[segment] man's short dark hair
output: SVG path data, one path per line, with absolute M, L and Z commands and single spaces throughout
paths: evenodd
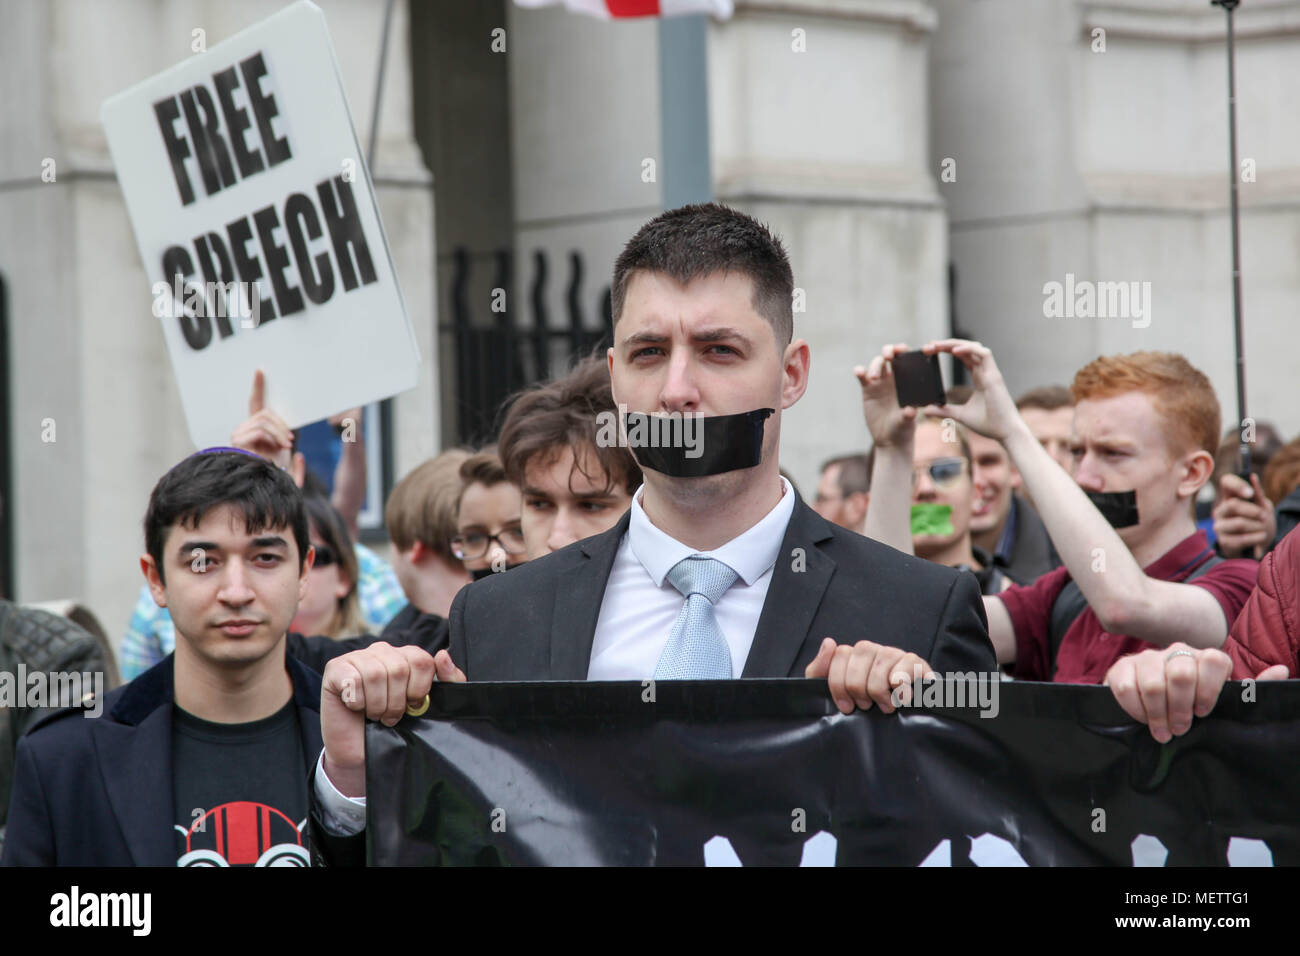
M 820 473 L 824 474 L 830 467 L 839 466 L 839 471 L 836 482 L 841 496 L 846 498 L 853 494 L 870 492 L 871 460 L 867 452 L 840 456 L 829 459 L 821 465 Z
M 772 325 L 779 349 L 791 343 L 793 330 L 793 276 L 787 253 L 779 239 L 765 226 L 746 214 L 716 203 L 686 205 L 666 212 L 646 223 L 628 242 L 615 262 L 611 292 L 612 316 L 615 323 L 620 319 L 628 284 L 637 271 L 659 272 L 682 284 L 719 272 L 736 271 L 751 278 L 753 285 L 753 308 Z
M 510 406 L 501 430 L 498 451 L 508 479 L 522 489 L 528 465 L 535 460 L 546 464 L 565 448 L 571 450 L 575 465 L 589 480 L 600 482 L 601 476 L 587 472 L 593 454 L 603 474 L 605 493 L 620 485 L 631 495 L 642 482 L 642 472 L 631 452 L 623 447 L 603 447 L 596 442 L 602 412 L 617 415 L 606 359 L 593 356 L 582 360 L 566 375 L 522 392 Z
M 260 456 L 230 451 L 194 454 L 178 463 L 159 480 L 152 491 L 144 520 L 145 550 L 154 559 L 160 579 L 165 583 L 163 553 L 165 539 L 173 525 L 195 528 L 213 508 L 231 504 L 242 512 L 247 533 L 254 534 L 267 529 L 291 529 L 298 548 L 299 567 L 301 571 L 310 542 L 307 517 L 301 493 L 288 474 Z

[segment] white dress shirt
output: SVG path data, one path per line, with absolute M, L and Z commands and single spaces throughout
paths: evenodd
M 696 551 L 651 524 L 640 502 L 641 490 L 634 495 L 628 531 L 621 541 L 607 583 L 596 628 L 587 676 L 588 680 L 643 680 L 651 678 L 686 598 L 665 578 L 670 570 L 683 559 L 696 554 L 715 559 L 737 571 L 738 579 L 715 605 L 715 618 L 731 652 L 733 676 L 739 677 L 744 669 L 781 545 L 793 511 L 794 495 L 782 477 L 782 497 L 768 514 L 742 534 L 712 551 Z
M 743 533 L 712 551 L 695 551 L 651 524 L 640 502 L 644 486 L 633 496 L 629 526 L 621 541 L 605 589 L 590 658 L 587 680 L 643 680 L 651 678 L 686 598 L 665 579 L 671 568 L 688 556 L 700 555 L 721 561 L 738 573 L 738 579 L 715 603 L 715 618 L 731 652 L 733 676 L 739 677 L 747 661 L 780 548 L 794 508 L 794 495 L 786 479 L 781 477 L 782 497 L 767 515 Z M 365 799 L 342 796 L 323 771 L 323 751 L 315 778 L 315 792 L 327 831 L 340 835 L 352 835 L 364 829 Z

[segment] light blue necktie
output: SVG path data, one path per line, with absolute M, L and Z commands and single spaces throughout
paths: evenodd
M 716 621 L 713 605 L 738 578 L 737 572 L 718 560 L 695 555 L 678 562 L 667 574 L 667 579 L 686 599 L 659 660 L 654 675 L 655 679 L 730 679 L 732 675 L 732 661 L 729 647 Z

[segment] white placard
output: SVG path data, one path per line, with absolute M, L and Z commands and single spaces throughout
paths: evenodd
M 408 389 L 418 383 L 420 352 L 401 294 L 364 158 L 349 112 L 324 14 L 315 4 L 303 0 L 207 50 L 105 101 L 100 115 L 149 281 L 138 301 L 158 318 L 168 346 L 191 435 L 198 447 L 227 444 L 232 431 L 248 414 L 248 397 L 255 369 L 267 372 L 266 402 L 294 428 Z

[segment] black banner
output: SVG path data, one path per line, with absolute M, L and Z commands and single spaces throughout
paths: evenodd
M 1300 682 L 1226 685 L 1214 713 L 1163 747 L 1122 712 L 1104 687 L 1007 682 L 980 698 L 972 686 L 963 706 L 909 708 L 889 716 L 874 710 L 840 715 L 821 680 L 737 681 L 491 683 L 435 685 L 429 712 L 390 729 L 371 722 L 367 729 L 368 858 L 371 865 L 819 865 L 1295 865 L 1300 859 Z

